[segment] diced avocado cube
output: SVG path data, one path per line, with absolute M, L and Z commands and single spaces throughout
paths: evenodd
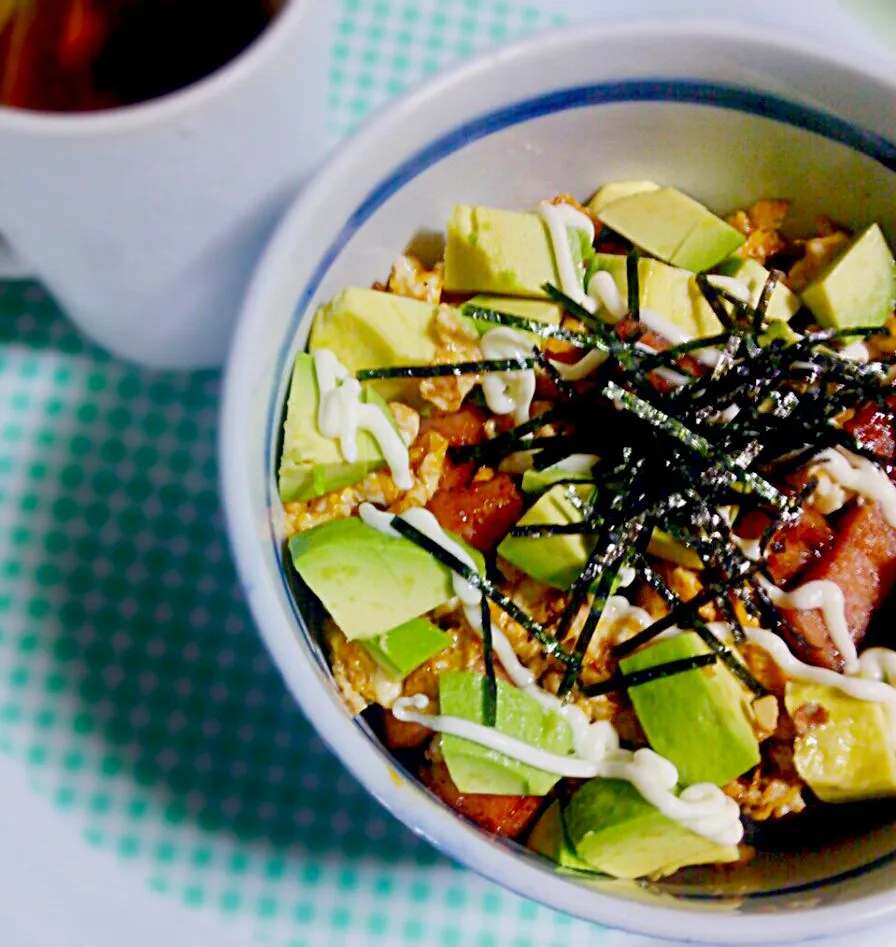
M 506 536 L 498 546 L 497 553 L 525 573 L 553 587 L 567 590 L 582 571 L 595 544 L 595 538 L 582 534 L 561 534 L 548 537 Z M 593 491 L 593 484 L 587 483 L 580 485 L 558 485 L 545 492 L 522 517 L 517 525 L 562 525 L 581 522 L 582 516 L 571 497 L 576 497 L 579 502 L 585 502 Z
M 653 182 L 645 180 L 633 180 L 631 181 L 621 181 L 608 183 L 599 188 L 588 204 L 588 210 L 594 215 L 599 217 L 602 210 L 617 200 L 639 193 L 658 190 L 660 186 Z
M 356 517 L 324 523 L 289 539 L 289 549 L 296 572 L 319 599 L 349 640 L 372 639 L 443 604 L 454 596 L 452 572 L 419 546 L 404 537 L 387 535 Z M 482 556 L 477 553 L 474 557 L 478 567 L 482 567 Z
M 563 310 L 560 305 L 546 300 L 504 296 L 477 295 L 469 300 L 463 307 L 473 306 L 517 316 L 529 320 L 558 326 L 563 316 Z M 496 324 L 482 320 L 472 319 L 473 324 L 480 335 L 498 327 Z M 538 337 L 530 333 L 526 333 L 535 343 Z
M 595 869 L 614 877 L 631 879 L 645 877 L 656 878 L 671 874 L 683 867 L 702 864 L 716 864 L 736 861 L 739 856 L 737 846 L 725 846 L 697 834 L 667 817 L 645 800 L 631 784 L 625 781 L 595 778 L 584 784 L 572 797 L 563 814 L 567 835 L 578 857 Z
M 809 704 L 818 704 L 828 713 L 826 722 L 814 725 L 795 739 L 794 762 L 798 773 L 820 800 L 831 803 L 856 801 L 864 799 L 896 795 L 896 749 L 893 742 L 888 709 L 884 704 L 856 699 L 832 687 L 813 683 L 791 682 L 787 684 L 785 702 L 789 714 L 794 715 L 800 707 Z
M 739 280 L 750 290 L 752 306 L 757 307 L 770 274 L 768 269 L 754 259 L 734 256 L 722 262 L 716 269 L 719 274 Z M 766 311 L 767 320 L 776 320 L 787 322 L 802 306 L 800 298 L 779 280 L 772 292 Z
M 309 351 L 328 348 L 350 372 L 374 368 L 430 364 L 435 360 L 436 340 L 433 329 L 439 307 L 411 298 L 371 289 L 352 287 L 341 291 L 315 314 L 309 342 Z M 386 400 L 414 400 L 415 383 L 402 380 L 367 382 L 365 388 L 373 387 Z
M 896 266 L 893 255 L 879 226 L 873 224 L 856 237 L 822 272 L 802 293 L 802 299 L 822 327 L 844 329 L 861 326 L 883 326 L 896 305 Z
M 561 867 L 590 872 L 595 870 L 592 866 L 577 856 L 565 829 L 561 805 L 559 800 L 552 803 L 533 828 L 527 840 L 527 846 L 533 851 L 546 857 Z
M 482 293 L 543 299 L 546 295 L 542 287 L 546 282 L 558 286 L 560 282 L 553 250 L 546 224 L 538 214 L 480 206 L 456 205 L 448 224 L 444 281 L 446 292 Z M 594 253 L 589 241 L 583 230 L 567 227 L 573 262 L 584 273 L 584 261 Z
M 528 575 L 555 588 L 569 589 L 584 568 L 595 545 L 595 537 L 585 534 L 559 534 L 551 536 L 506 536 L 497 548 L 498 554 Z M 581 522 L 582 515 L 572 497 L 583 503 L 591 494 L 594 485 L 588 480 L 583 480 L 582 484 L 559 484 L 547 490 L 520 519 L 517 525 L 563 525 Z M 694 569 L 703 569 L 703 562 L 694 551 L 686 548 L 662 530 L 654 530 L 648 548 L 648 553 Z M 545 477 L 549 472 L 529 472 L 528 487 L 524 478 L 523 489 L 533 493 L 541 487 L 537 476 Z M 554 471 L 550 473 L 564 480 L 573 479 L 568 473 Z
M 733 253 L 745 240 L 743 234 L 709 211 L 706 207 L 674 188 L 663 187 L 653 190 L 644 190 L 614 201 L 603 208 L 598 215 L 602 222 L 648 253 L 672 265 L 696 272 L 711 268 Z
M 279 494 L 284 502 L 306 500 L 360 481 L 369 473 L 384 466 L 385 462 L 376 440 L 367 432 L 359 431 L 357 438 L 357 461 L 349 463 L 344 460 L 338 441 L 320 434 L 317 422 L 319 402 L 319 390 L 312 357 L 304 353 L 297 356 L 293 370 L 284 426 L 284 436 L 279 471 Z M 374 391 L 367 390 L 361 394 L 364 401 L 379 406 L 388 419 L 392 419 L 391 410 Z
M 456 205 L 448 224 L 444 281 L 445 289 L 450 292 L 484 293 L 545 298 L 542 286 L 545 282 L 558 284 L 558 276 L 547 229 L 543 220 L 536 214 L 480 206 Z
M 704 565 L 703 561 L 695 551 L 687 547 L 663 530 L 656 528 L 652 532 L 648 548 L 648 554 L 696 571 L 703 571 Z
M 541 470 L 531 469 L 524 472 L 521 484 L 522 490 L 527 493 L 542 493 L 558 483 L 566 483 L 571 481 L 584 482 L 593 482 L 592 474 L 588 473 L 564 470 L 555 466 Z
M 720 660 L 711 666 L 668 676 L 630 688 L 629 696 L 652 749 L 672 762 L 678 768 L 681 784 L 708 783 L 724 785 L 757 765 L 760 760 L 759 746 L 753 727 L 748 693 Z M 621 660 L 620 667 L 624 673 L 631 673 L 667 663 L 708 653 L 708 647 L 695 632 L 686 632 L 657 642 Z
M 638 263 L 639 286 L 639 302 L 642 310 L 649 310 L 663 317 L 691 338 L 697 338 L 714 335 L 721 330 L 721 325 L 697 283 L 693 273 L 658 261 L 642 258 Z M 598 268 L 611 274 L 623 299 L 627 299 L 628 287 L 625 256 L 610 254 L 597 254 L 596 261 Z
M 450 645 L 453 639 L 451 633 L 440 628 L 425 618 L 415 618 L 377 637 L 362 642 L 364 647 L 389 676 L 402 680 L 431 658 L 438 654 Z
M 456 736 L 441 734 L 441 750 L 452 779 L 461 793 L 476 793 L 506 795 L 544 795 L 557 783 L 559 776 L 520 762 L 496 751 Z M 570 754 L 573 748 L 571 728 L 562 717 L 516 687 L 499 679 L 497 685 L 496 730 L 542 750 L 563 756 Z M 443 671 L 439 676 L 439 696 L 440 714 L 457 717 L 483 724 L 483 675 L 465 671 Z

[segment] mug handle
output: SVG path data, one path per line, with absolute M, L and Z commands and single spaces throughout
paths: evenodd
M 0 279 L 20 279 L 33 278 L 33 274 L 22 260 L 17 256 L 15 252 L 6 240 L 0 234 Z

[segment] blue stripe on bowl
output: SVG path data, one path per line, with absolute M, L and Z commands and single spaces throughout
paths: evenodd
M 887 139 L 830 114 L 773 95 L 729 85 L 684 80 L 647 79 L 577 86 L 514 103 L 470 120 L 429 143 L 399 165 L 371 191 L 348 218 L 339 233 L 322 256 L 296 306 L 278 360 L 275 377 L 283 378 L 291 341 L 332 264 L 356 233 L 395 193 L 434 164 L 476 140 L 539 117 L 581 107 L 636 102 L 667 102 L 709 106 L 761 116 L 821 135 L 871 157 L 887 169 L 896 172 L 896 145 Z M 803 884 L 745 896 L 759 900 L 834 885 L 846 879 L 859 876 L 896 859 L 896 852 L 815 883 Z M 275 476 L 270 464 L 282 406 L 276 401 L 277 386 L 273 386 L 267 414 L 266 453 L 266 501 L 270 510 L 276 501 Z M 322 651 L 308 630 L 291 589 L 272 518 L 270 522 L 270 537 L 276 548 L 280 579 L 296 620 L 319 663 L 329 673 Z M 715 900 L 716 895 L 688 895 L 689 900 Z M 375 739 L 370 731 L 367 738 Z

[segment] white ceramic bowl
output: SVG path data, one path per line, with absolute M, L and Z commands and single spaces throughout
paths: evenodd
M 589 26 L 555 32 L 469 62 L 394 105 L 345 145 L 288 214 L 257 271 L 233 342 L 223 403 L 221 468 L 231 537 L 240 573 L 257 623 L 292 692 L 333 751 L 392 813 L 458 861 L 528 897 L 587 919 L 643 933 L 715 943 L 796 940 L 854 929 L 896 915 L 896 826 L 885 826 L 802 853 L 761 857 L 751 868 L 722 881 L 697 871 L 689 880 L 655 884 L 573 879 L 519 848 L 491 839 L 452 813 L 398 767 L 365 728 L 352 721 L 330 679 L 325 661 L 290 590 L 289 572 L 282 559 L 283 526 L 275 488 L 277 434 L 293 355 L 304 346 L 315 307 L 347 284 L 367 284 L 387 274 L 392 260 L 416 233 L 442 230 L 455 201 L 522 208 L 562 191 L 586 198 L 604 180 L 646 178 L 674 184 L 719 210 L 741 206 L 766 195 L 794 198 L 793 225 L 808 225 L 818 211 L 855 225 L 877 219 L 896 237 L 896 79 L 869 65 L 784 39 L 692 22 L 675 25 Z

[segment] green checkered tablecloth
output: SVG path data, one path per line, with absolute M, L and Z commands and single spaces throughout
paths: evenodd
M 386 814 L 345 771 L 306 724 L 255 634 L 230 561 L 217 490 L 215 432 L 220 380 L 217 373 L 172 374 L 143 371 L 117 361 L 85 343 L 39 286 L 25 282 L 0 283 L 0 748 L 25 770 L 32 785 L 83 832 L 84 843 L 115 855 L 162 898 L 174 899 L 217 918 L 246 943 L 299 944 L 568 945 L 582 939 L 604 942 L 597 930 L 512 895 L 450 863 Z M 343 0 L 333 36 L 330 99 L 333 134 L 343 135 L 378 104 L 448 62 L 490 43 L 556 23 L 558 14 L 506 2 Z

